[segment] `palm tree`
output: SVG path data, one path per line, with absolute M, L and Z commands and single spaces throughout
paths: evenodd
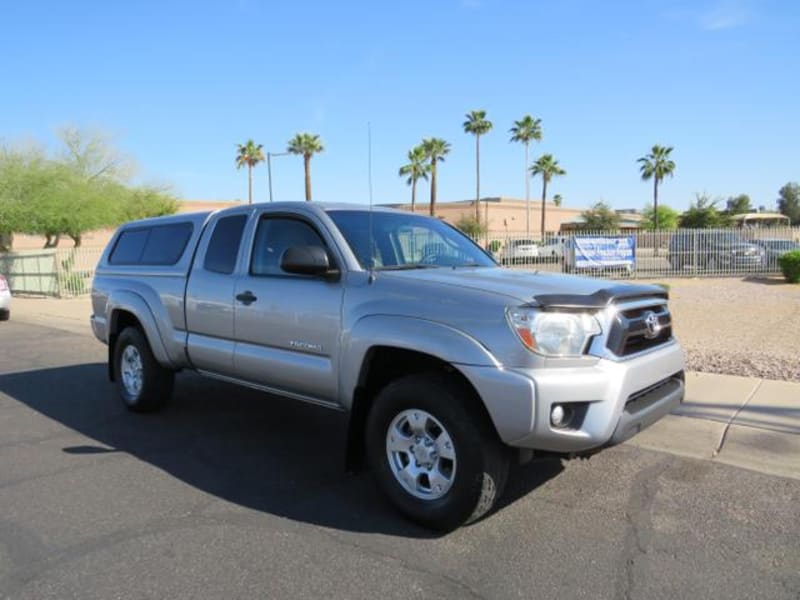
M 554 206 L 559 207 L 561 206 L 563 201 L 563 197 L 559 194 L 555 194 L 553 197 L 553 202 Z
M 492 122 L 486 119 L 486 110 L 474 110 L 465 115 L 466 120 L 463 124 L 464 132 L 475 135 L 476 145 L 476 200 L 475 204 L 476 210 L 476 221 L 480 223 L 479 199 L 480 201 L 480 137 L 490 131 L 493 126 Z
M 408 163 L 399 169 L 398 174 L 401 177 L 407 177 L 406 183 L 411 186 L 411 207 L 412 213 L 415 212 L 416 194 L 416 187 L 418 179 L 428 180 L 428 174 L 430 170 L 430 165 L 426 163 L 427 158 L 425 150 L 420 144 L 408 152 Z
M 525 180 L 526 222 L 526 234 L 530 236 L 530 184 L 528 176 L 529 150 L 529 145 L 532 140 L 538 141 L 542 140 L 541 119 L 535 119 L 529 115 L 525 115 L 521 120 L 515 121 L 513 127 L 508 131 L 511 135 L 510 141 L 523 143 L 525 148 L 525 162 L 524 166 Z
M 547 190 L 548 184 L 554 176 L 561 176 L 566 174 L 565 170 L 559 166 L 558 161 L 550 154 L 544 154 L 538 158 L 536 162 L 530 167 L 532 178 L 539 174 L 542 178 L 543 183 L 542 192 L 541 221 L 541 237 L 543 242 L 545 235 L 545 213 Z
M 305 197 L 306 201 L 312 201 L 311 190 L 310 161 L 313 155 L 324 151 L 324 147 L 319 135 L 307 133 L 299 133 L 289 140 L 287 147 L 287 152 L 298 155 L 302 155 L 304 160 L 305 186 Z
M 431 216 L 435 216 L 435 211 L 437 188 L 437 162 L 444 162 L 444 158 L 450 151 L 451 146 L 448 142 L 440 138 L 428 138 L 423 140 L 421 145 L 425 153 L 426 158 L 429 162 L 431 175 L 430 198 L 430 205 L 429 210 Z
M 658 188 L 659 184 L 667 175 L 672 176 L 676 167 L 674 161 L 669 157 L 674 147 L 669 147 L 654 145 L 651 150 L 651 153 L 637 160 L 640 165 L 640 171 L 642 180 L 647 181 L 653 178 L 654 186 L 653 193 L 654 200 L 653 204 L 654 210 L 654 230 L 658 232 Z
M 252 139 L 248 139 L 245 144 L 237 144 L 236 167 L 239 169 L 246 165 L 248 168 L 248 203 L 252 205 L 252 170 L 259 162 L 263 162 L 265 159 L 263 152 L 263 145 L 260 144 L 256 145 Z

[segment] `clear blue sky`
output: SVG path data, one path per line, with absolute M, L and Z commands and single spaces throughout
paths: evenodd
M 305 130 L 321 134 L 327 150 L 311 162 L 315 200 L 367 202 L 367 120 L 372 122 L 375 202 L 406 202 L 410 191 L 396 175 L 408 149 L 425 136 L 440 136 L 452 142 L 452 152 L 440 170 L 440 201 L 474 197 L 474 141 L 461 130 L 466 110 L 485 108 L 496 129 L 482 140 L 482 195 L 524 196 L 523 147 L 507 143 L 511 122 L 528 112 L 543 120 L 544 140 L 532 148 L 532 156 L 552 152 L 569 174 L 550 185 L 571 206 L 583 207 L 603 198 L 617 208 L 641 207 L 651 199 L 651 185 L 640 181 L 635 160 L 656 143 L 673 145 L 677 171 L 662 187 L 661 200 L 682 210 L 698 191 L 719 197 L 748 192 L 756 204 L 773 205 L 781 185 L 800 176 L 800 3 L 794 1 L 700 0 L 630 2 L 455 0 L 384 2 L 287 1 L 175 2 L 29 2 L 6 0 L 0 4 L 0 137 L 9 142 L 33 137 L 52 143 L 54 129 L 66 124 L 102 128 L 115 134 L 120 146 L 138 160 L 140 181 L 169 183 L 186 199 L 245 199 L 247 174 L 234 168 L 235 144 L 251 137 L 271 151 L 282 151 L 294 132 Z M 273 160 L 276 199 L 303 199 L 301 158 L 281 157 Z M 267 199 L 266 167 L 256 168 L 255 198 Z M 532 197 L 540 195 L 539 179 L 532 181 Z

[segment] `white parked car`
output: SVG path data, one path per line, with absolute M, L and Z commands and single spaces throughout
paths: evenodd
M 538 259 L 540 255 L 539 247 L 535 241 L 528 239 L 512 239 L 506 243 L 500 254 L 500 260 L 501 264 L 508 264 L 531 263 Z
M 560 259 L 564 257 L 565 253 L 565 248 L 566 238 L 559 236 L 558 237 L 552 238 L 545 244 L 539 247 L 539 255 L 543 258 Z
M 10 316 L 10 311 L 11 295 L 9 286 L 5 277 L 0 274 L 0 321 L 8 320 Z

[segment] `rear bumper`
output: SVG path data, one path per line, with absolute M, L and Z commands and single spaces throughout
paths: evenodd
M 100 316 L 96 315 L 92 315 L 90 318 L 91 327 L 94 334 L 97 339 L 105 344 L 108 344 L 106 319 Z

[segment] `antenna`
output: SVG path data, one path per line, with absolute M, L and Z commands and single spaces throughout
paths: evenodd
M 373 283 L 375 279 L 374 268 L 374 248 L 373 219 L 373 197 L 372 174 L 372 155 L 371 132 L 371 123 L 367 122 L 368 136 L 368 182 L 369 204 L 369 234 L 368 239 L 369 283 Z

